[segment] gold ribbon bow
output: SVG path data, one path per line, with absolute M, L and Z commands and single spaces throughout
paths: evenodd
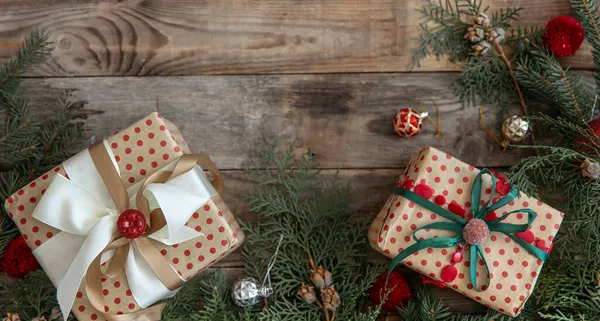
M 102 312 L 104 308 L 101 279 L 103 275 L 111 279 L 120 274 L 124 269 L 127 258 L 129 242 L 134 242 L 143 257 L 166 288 L 172 291 L 178 289 L 184 283 L 170 265 L 167 260 L 152 243 L 148 236 L 166 226 L 166 220 L 160 207 L 150 212 L 148 200 L 142 195 L 148 185 L 154 183 L 164 183 L 181 175 L 193 169 L 195 165 L 199 165 L 213 174 L 213 184 L 218 193 L 222 195 L 223 187 L 223 179 L 218 170 L 208 155 L 200 154 L 185 154 L 178 161 L 173 171 L 159 171 L 149 176 L 136 194 L 136 208 L 144 215 L 148 228 L 141 236 L 131 239 L 122 237 L 118 231 L 113 236 L 109 245 L 98 255 L 90 266 L 84 279 L 86 287 L 86 293 L 91 304 L 109 321 L 160 321 L 165 304 L 160 304 L 132 313 L 119 315 Z M 127 191 L 104 145 L 100 143 L 89 147 L 89 153 L 108 191 L 118 210 L 122 213 L 129 209 L 129 199 Z M 101 258 L 104 253 L 114 249 L 114 255 L 106 264 L 105 272 L 101 268 Z

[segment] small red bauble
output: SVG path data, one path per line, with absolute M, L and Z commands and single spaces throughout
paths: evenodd
M 594 136 L 599 139 L 594 139 L 594 143 L 600 144 L 600 131 L 600 118 L 593 120 L 587 124 L 590 130 L 588 132 L 591 137 L 594 138 Z M 576 140 L 575 140 L 573 144 L 573 146 L 577 151 L 584 152 L 590 152 L 590 148 L 586 146 L 581 146 L 582 144 L 589 143 L 589 140 L 586 138 L 580 138 Z
M 547 47 L 555 56 L 562 57 L 571 56 L 578 50 L 584 39 L 584 32 L 580 23 L 572 17 L 568 16 L 560 16 L 547 22 L 546 29 L 543 36 L 543 40 Z
M 402 108 L 395 116 L 393 122 L 394 127 L 394 131 L 399 135 L 403 137 L 409 137 L 417 135 L 421 131 L 423 120 L 427 117 L 427 113 L 420 113 L 416 110 L 412 108 Z
M 396 271 L 392 271 L 387 281 L 387 289 L 385 289 L 387 273 L 382 274 L 377 277 L 370 289 L 370 299 L 377 305 L 381 304 L 381 299 L 385 297 L 386 291 L 389 291 L 386 300 L 382 305 L 382 310 L 389 312 L 397 312 L 397 307 L 404 306 L 411 296 L 411 292 L 408 283 L 402 274 Z
M 117 227 L 121 235 L 126 238 L 131 239 L 136 238 L 144 233 L 146 228 L 146 221 L 144 216 L 141 212 L 137 210 L 129 209 L 120 214 L 117 223 Z
M 2 260 L 0 260 L 0 266 L 6 274 L 12 277 L 24 279 L 31 272 L 40 269 L 40 265 L 34 256 L 33 256 L 31 248 L 26 244 L 25 240 L 21 235 L 10 242 L 4 250 Z
M 449 283 L 453 282 L 456 278 L 458 274 L 458 272 L 457 268 L 453 265 L 447 265 L 442 269 L 441 274 L 440 276 L 443 281 Z

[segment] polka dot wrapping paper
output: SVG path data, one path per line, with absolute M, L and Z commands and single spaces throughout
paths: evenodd
M 123 183 L 127 188 L 146 179 L 150 175 L 178 160 L 183 154 L 191 152 L 177 127 L 157 113 L 154 113 L 107 138 L 108 144 L 111 148 L 120 171 Z M 184 280 L 188 280 L 231 252 L 243 243 L 244 235 L 237 221 L 221 198 L 217 195 L 211 197 L 206 203 L 195 211 L 185 225 L 205 234 L 204 235 L 179 244 L 168 245 L 152 240 L 153 245 L 167 258 L 171 265 Z M 6 201 L 5 206 L 9 214 L 32 250 L 36 249 L 61 231 L 34 219 L 31 213 L 56 174 L 66 175 L 62 164 L 53 169 L 19 190 Z M 77 295 L 72 311 L 79 320 L 106 320 L 101 313 L 122 314 L 139 311 L 141 307 L 134 300 L 125 274 L 121 273 L 114 278 L 101 278 L 104 298 L 104 311 L 98 311 L 88 302 L 83 283 Z
M 490 273 L 489 286 L 480 287 L 488 282 L 482 259 L 478 258 L 478 262 L 470 262 L 469 250 L 462 250 L 463 260 L 454 265 L 458 271 L 457 277 L 451 282 L 442 281 L 442 270 L 452 262 L 452 257 L 457 251 L 457 246 L 446 248 L 428 248 L 414 253 L 400 263 L 451 288 L 458 292 L 507 315 L 514 316 L 519 314 L 533 291 L 544 262 L 538 259 L 504 234 L 499 232 L 491 232 L 481 245 Z M 396 183 L 416 193 L 422 194 L 419 189 L 428 190 L 428 200 L 454 213 L 464 211 L 463 219 L 471 219 L 471 187 L 475 178 L 479 174 L 479 170 L 445 153 L 427 146 L 412 158 L 402 180 Z M 447 222 L 448 220 L 401 196 L 391 195 L 369 229 L 369 242 L 373 248 L 391 258 L 417 242 L 413 238 L 413 232 L 421 227 L 434 222 Z M 494 219 L 517 209 L 528 208 L 536 212 L 536 217 L 530 228 L 516 236 L 547 252 L 551 250 L 553 241 L 562 221 L 564 214 L 538 200 L 520 193 L 518 197 L 494 213 Z M 500 197 L 493 190 L 490 175 L 484 175 L 480 202 L 482 204 L 491 198 L 493 203 Z M 443 230 L 423 229 L 417 235 L 419 239 L 451 236 L 457 233 Z M 519 212 L 504 219 L 503 223 L 522 224 L 527 223 L 527 215 Z M 473 264 L 477 264 L 477 284 L 481 291 L 477 291 L 471 282 L 469 268 Z

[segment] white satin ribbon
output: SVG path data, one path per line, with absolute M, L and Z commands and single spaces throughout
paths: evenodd
M 36 249 L 33 253 L 56 287 L 59 304 L 65 320 L 71 310 L 78 290 L 90 264 L 106 247 L 117 230 L 116 223 L 119 214 L 89 154 L 87 148 L 62 164 L 69 178 L 60 175 L 56 175 L 31 215 L 38 220 L 62 231 Z M 184 225 L 194 212 L 205 204 L 209 198 L 217 193 L 200 167 L 196 165 L 194 169 L 163 184 L 149 184 L 143 194 L 148 199 L 151 210 L 161 207 L 168 224 L 148 237 L 167 245 L 177 244 L 204 235 Z M 134 244 L 131 241 L 125 271 L 133 297 L 140 307 L 146 308 L 159 300 L 173 296 L 177 292 L 168 290 L 154 273 Z M 135 208 L 135 196 L 142 182 L 128 188 L 128 194 L 133 195 L 130 201 L 130 208 Z M 105 139 L 104 144 L 108 151 L 114 166 L 118 169 L 117 164 Z M 170 164 L 165 170 L 172 168 L 175 164 Z

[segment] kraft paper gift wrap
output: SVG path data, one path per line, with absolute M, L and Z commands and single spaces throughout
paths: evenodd
M 117 213 L 110 208 L 111 201 L 87 149 L 51 170 L 18 191 L 7 200 L 5 207 L 45 271 L 59 290 L 62 310 L 69 306 L 69 285 L 61 284 L 63 280 L 72 280 L 75 262 L 85 256 L 80 253 L 95 245 L 86 243 L 86 239 L 92 237 L 98 226 L 107 222 L 114 236 Z M 182 281 L 186 281 L 238 247 L 245 238 L 237 221 L 221 198 L 200 166 L 196 165 L 191 170 L 162 184 L 148 184 L 143 193 L 153 210 L 158 207 L 164 212 L 166 226 L 148 236 L 148 240 L 165 259 L 173 275 Z M 102 143 L 125 188 L 133 208 L 137 191 L 147 178 L 159 171 L 172 170 L 183 155 L 192 153 L 176 127 L 157 113 L 154 113 L 105 139 Z M 127 251 L 127 260 L 123 271 L 113 277 L 101 276 L 101 298 L 105 307 L 100 311 L 92 306 L 86 292 L 85 282 L 72 282 L 72 311 L 79 320 L 109 320 L 114 317 L 137 312 L 164 298 L 172 296 L 177 292 L 166 288 L 147 265 L 134 244 Z M 104 253 L 101 260 L 104 266 L 111 259 L 111 253 Z M 94 210 L 101 212 L 96 221 L 87 216 Z M 35 218 L 52 221 L 50 226 Z M 176 217 L 171 215 L 172 211 L 184 213 Z M 79 194 L 69 195 L 71 190 Z
M 490 272 L 489 283 L 481 257 L 477 256 L 477 262 L 471 262 L 469 249 L 462 250 L 462 261 L 455 264 L 459 274 L 452 282 L 446 283 L 442 281 L 441 275 L 443 268 L 451 264 L 453 254 L 457 251 L 457 246 L 442 248 L 424 248 L 403 259 L 402 264 L 449 287 L 466 296 L 510 316 L 518 315 L 533 291 L 544 262 L 533 255 L 517 242 L 503 233 L 492 231 L 480 246 Z M 410 191 L 423 194 L 420 189 L 433 191 L 428 200 L 453 213 L 457 212 L 456 207 L 465 209 L 464 220 L 468 221 L 472 216 L 471 192 L 474 181 L 480 172 L 478 169 L 434 148 L 426 147 L 413 156 L 403 177 L 397 183 L 397 187 L 404 187 Z M 387 201 L 371 226 L 369 232 L 369 241 L 372 247 L 390 258 L 394 258 L 410 246 L 418 242 L 413 237 L 413 232 L 422 227 L 435 222 L 450 222 L 447 219 L 402 196 L 393 194 Z M 564 214 L 538 200 L 520 193 L 516 198 L 487 217 L 486 222 L 521 209 L 529 209 L 535 212 L 536 216 L 526 233 L 511 233 L 519 241 L 523 240 L 534 247 L 534 251 L 542 250 L 541 254 L 549 253 L 555 236 L 563 219 Z M 480 195 L 480 206 L 490 199 L 490 204 L 495 204 L 503 196 L 493 190 L 490 175 L 482 175 L 482 187 Z M 423 229 L 417 232 L 417 239 L 421 241 L 427 239 L 449 237 L 458 233 L 445 230 Z M 526 224 L 528 217 L 527 213 L 519 211 L 508 216 L 502 223 L 513 224 Z M 476 284 L 480 291 L 475 288 L 471 281 L 470 268 L 471 264 L 477 264 Z

